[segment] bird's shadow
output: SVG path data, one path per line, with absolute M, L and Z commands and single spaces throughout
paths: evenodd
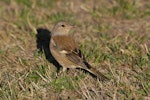
M 61 66 L 60 65 L 55 59 L 52 55 L 49 48 L 51 36 L 51 32 L 47 29 L 42 28 L 38 28 L 37 30 L 36 41 L 37 45 L 37 49 L 40 50 L 38 51 L 43 53 L 44 52 L 46 59 L 51 63 L 57 67 L 57 72 L 59 72 Z

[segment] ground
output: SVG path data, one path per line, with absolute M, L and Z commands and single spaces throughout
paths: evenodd
M 80 99 L 87 100 L 102 100 L 104 99 L 109 100 L 116 99 L 120 100 L 127 99 L 139 100 L 143 99 L 147 100 L 150 99 L 150 0 L 62 0 L 4 0 L 0 2 L 0 99 L 3 100 L 67 100 L 65 99 L 72 100 Z M 57 67 L 48 59 L 47 60 L 43 49 L 42 52 L 37 40 L 39 36 L 44 45 L 48 43 L 45 39 L 49 40 L 49 33 L 56 22 L 61 20 L 64 20 L 76 26 L 71 32 L 78 43 L 85 57 L 90 64 L 110 79 L 109 81 L 104 81 L 98 80 L 90 75 L 90 74 L 79 69 L 73 69 L 69 70 L 61 76 L 57 76 Z M 37 29 L 46 30 L 41 33 L 42 34 L 37 36 Z M 48 55 L 47 58 L 52 57 Z

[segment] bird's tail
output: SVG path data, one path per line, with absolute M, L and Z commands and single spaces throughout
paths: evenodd
M 95 76 L 101 80 L 106 81 L 110 79 L 104 75 L 96 69 L 92 67 L 91 67 L 87 69 L 90 73 L 94 74 Z
M 87 67 L 85 69 L 95 76 L 101 80 L 106 81 L 110 79 L 104 75 L 96 69 L 90 65 L 90 64 L 85 61 L 84 60 L 84 65 Z

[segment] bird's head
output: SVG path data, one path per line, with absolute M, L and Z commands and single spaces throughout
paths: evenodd
M 66 22 L 61 21 L 63 22 L 59 22 L 53 27 L 52 31 L 52 35 L 68 35 L 70 30 L 72 30 L 70 29 L 74 27 L 73 26 Z

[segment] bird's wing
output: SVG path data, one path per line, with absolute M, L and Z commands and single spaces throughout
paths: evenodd
M 85 69 L 89 67 L 85 64 L 87 64 L 83 55 L 81 51 L 81 49 L 80 51 L 77 45 L 73 39 L 71 38 L 73 37 L 65 36 L 59 36 L 55 37 L 57 36 L 53 37 L 53 39 L 56 45 L 55 46 L 56 49 L 59 50 L 59 53 L 67 55 L 66 56 L 66 58 L 75 64 L 79 66 L 86 67 Z
M 80 50 L 78 49 L 76 49 L 72 51 L 67 53 L 66 56 L 69 60 L 76 64 L 80 66 L 88 68 L 86 67 L 89 67 L 85 65 L 86 62 L 84 57 Z

